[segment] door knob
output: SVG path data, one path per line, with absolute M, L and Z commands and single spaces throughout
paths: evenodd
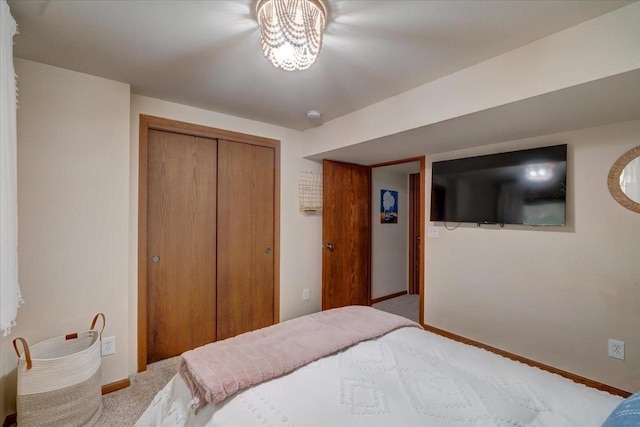
M 332 243 L 328 243 L 324 245 L 325 247 L 331 251 L 335 250 L 334 249 L 334 245 Z
M 154 263 L 158 263 L 160 259 L 161 258 L 157 255 L 153 255 L 155 256 L 152 256 L 151 261 Z
M 264 251 L 266 253 L 264 254 L 269 254 L 271 253 L 271 249 L 270 247 L 266 247 Z

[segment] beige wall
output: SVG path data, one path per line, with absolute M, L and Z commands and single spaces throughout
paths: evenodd
M 432 156 L 428 158 L 426 188 L 430 188 L 430 169 L 432 161 L 546 145 L 568 144 L 568 190 L 567 227 L 561 227 L 483 226 L 479 228 L 474 224 L 463 225 L 452 232 L 439 227 L 439 239 L 426 239 L 425 323 L 588 378 L 632 392 L 640 390 L 640 261 L 640 216 L 618 205 L 610 195 L 607 186 L 607 173 L 618 157 L 639 143 L 640 120 L 613 125 L 593 128 Z M 607 338 L 626 341 L 626 361 L 621 361 L 607 357 Z
M 371 295 L 372 299 L 377 298 L 408 290 L 408 174 L 390 171 L 384 167 L 372 168 L 372 272 Z M 398 224 L 381 224 L 380 219 L 380 193 L 381 189 L 398 191 Z
M 318 311 L 321 307 L 321 216 L 305 216 L 298 211 L 298 172 L 303 171 L 319 172 L 322 165 L 301 158 L 300 132 L 276 126 L 155 99 L 136 95 L 131 96 L 131 137 L 130 154 L 131 158 L 130 227 L 129 245 L 130 251 L 129 290 L 129 372 L 135 372 L 137 368 L 137 235 L 139 120 L 140 113 L 150 115 L 281 140 L 281 227 L 280 244 L 281 248 L 280 263 L 280 319 L 284 320 Z M 310 301 L 302 301 L 302 293 L 305 288 L 310 288 Z
M 129 85 L 28 61 L 15 59 L 19 95 L 18 124 L 18 173 L 19 279 L 25 303 L 18 312 L 17 323 L 10 337 L 2 339 L 2 388 L 7 394 L 7 410 L 11 410 L 14 404 L 16 358 L 9 340 L 19 336 L 25 337 L 31 344 L 74 331 L 88 329 L 96 312 L 104 312 L 107 319 L 106 336 L 117 336 L 117 354 L 103 358 L 103 384 L 127 377 L 128 332 L 127 317 L 129 307 L 127 295 L 129 184 Z
M 473 113 L 640 68 L 639 42 L 640 38 L 640 3 L 639 1 L 496 57 L 459 71 L 338 118 L 305 132 L 304 157 L 348 146 Z
M 26 304 L 20 309 L 12 337 L 0 338 L 0 406 L 0 416 L 15 410 L 15 374 L 16 360 L 10 340 L 22 335 L 33 343 L 74 330 L 88 328 L 92 316 L 99 311 L 106 312 L 108 324 L 104 334 L 117 336 L 117 354 L 103 358 L 103 384 L 123 379 L 137 369 L 137 197 L 139 114 L 148 114 L 281 140 L 281 215 L 280 318 L 284 320 L 320 310 L 320 217 L 302 215 L 297 209 L 297 172 L 302 171 L 320 172 L 321 165 L 300 158 L 300 133 L 280 127 L 131 94 L 128 85 L 16 58 L 20 95 L 18 119 L 19 229 L 20 280 Z M 306 288 L 311 289 L 311 300 L 303 302 L 301 291 Z
M 5 360 L 9 353 L 5 354 L 5 348 L 8 348 L 9 338 L 5 337 L 0 337 L 0 421 L 4 421 L 5 416 L 9 413 L 9 406 L 8 397 L 9 391 L 5 384 L 9 383 L 5 377 L 11 370 L 14 365 Z

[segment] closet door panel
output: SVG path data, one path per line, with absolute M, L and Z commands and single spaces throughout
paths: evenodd
M 274 324 L 274 204 L 275 150 L 271 147 L 219 140 L 218 145 L 218 191 L 217 268 L 217 340 L 223 339 Z
M 216 184 L 217 145 L 216 140 L 162 131 L 150 130 L 148 139 L 147 280 L 147 359 L 149 363 L 178 355 L 188 350 L 216 340 Z

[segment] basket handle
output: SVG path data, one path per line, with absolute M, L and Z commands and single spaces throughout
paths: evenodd
M 98 313 L 94 317 L 90 327 L 90 330 L 94 330 L 94 328 L 99 317 L 103 318 L 102 319 L 102 328 L 99 334 L 101 340 L 102 332 L 103 332 L 106 325 L 106 318 L 104 314 L 102 313 Z
M 16 353 L 19 359 L 21 355 L 18 349 L 17 342 L 18 340 L 22 343 L 28 370 L 32 368 L 32 361 L 30 352 L 29 347 L 25 339 L 21 337 L 17 338 L 13 340 L 13 345 Z

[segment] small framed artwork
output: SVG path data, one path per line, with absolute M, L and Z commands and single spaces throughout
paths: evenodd
M 380 195 L 380 222 L 384 224 L 396 224 L 398 221 L 398 191 L 388 190 L 382 189 Z

